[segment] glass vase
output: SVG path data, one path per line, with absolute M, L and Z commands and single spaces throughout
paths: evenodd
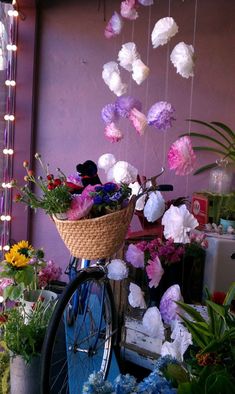
M 231 190 L 232 181 L 233 175 L 232 171 L 228 168 L 228 161 L 224 159 L 221 159 L 216 161 L 217 166 L 210 171 L 209 180 L 209 191 L 213 193 L 225 194 L 230 192 Z

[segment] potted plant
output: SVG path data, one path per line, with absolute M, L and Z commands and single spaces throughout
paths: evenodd
M 235 230 L 235 197 L 233 196 L 230 198 L 225 199 L 220 211 L 220 223 L 223 227 L 223 231 L 226 232 L 227 232 L 228 228 L 231 227 Z

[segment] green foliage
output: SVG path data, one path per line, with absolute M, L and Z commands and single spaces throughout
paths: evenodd
M 233 164 L 235 161 L 235 132 L 223 123 L 219 122 L 206 122 L 194 119 L 188 120 L 199 125 L 205 127 L 204 134 L 196 132 L 190 132 L 190 137 L 194 138 L 199 138 L 210 144 L 210 146 L 193 146 L 194 151 L 206 151 L 211 152 L 217 154 L 221 158 L 226 159 Z M 195 175 L 201 173 L 217 166 L 216 161 L 200 168 L 194 173 Z M 207 134 L 209 131 L 213 133 L 213 136 Z M 189 134 L 184 134 L 180 136 L 188 135 Z
M 1 350 L 0 353 L 0 394 L 9 394 L 9 386 L 10 368 L 9 366 L 10 362 L 10 357 L 5 344 L 2 340 L 0 343 Z
M 230 394 L 235 392 L 235 382 L 234 378 L 235 374 L 235 316 L 230 310 L 231 303 L 235 296 L 235 281 L 231 286 L 227 294 L 223 305 L 219 305 L 211 301 L 210 299 L 206 300 L 208 319 L 204 319 L 194 308 L 182 302 L 177 303 L 187 315 L 180 315 L 184 323 L 191 334 L 196 347 L 196 352 L 195 357 L 191 358 L 191 367 L 195 378 L 190 383 L 182 384 L 178 393 L 183 394 L 197 394 L 201 393 L 206 394 L 222 394 L 226 393 Z
M 4 316 L 6 320 L 2 325 L 3 339 L 6 345 L 7 349 L 13 353 L 13 355 L 20 355 L 26 362 L 30 362 L 33 357 L 40 354 L 46 330 L 53 311 L 55 303 L 52 301 L 45 302 L 39 298 L 35 303 L 31 312 L 27 313 L 23 303 L 20 304 L 16 307 L 9 309 L 4 312 Z

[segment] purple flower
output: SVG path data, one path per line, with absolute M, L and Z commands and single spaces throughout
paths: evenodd
M 103 186 L 101 185 L 97 185 L 99 186 L 95 186 L 95 192 L 99 192 L 99 191 L 103 190 Z
M 108 192 L 112 192 L 116 190 L 117 189 L 117 185 L 116 184 L 112 182 L 109 182 L 103 185 L 103 187 L 104 191 L 108 193 Z
M 150 109 L 147 116 L 148 124 L 157 128 L 161 130 L 165 130 L 171 127 L 172 127 L 172 121 L 176 119 L 172 116 L 175 111 L 171 104 L 166 102 L 161 101 L 156 103 L 155 103 Z
M 138 268 L 144 268 L 144 252 L 139 249 L 136 245 L 132 244 L 130 244 L 126 252 L 126 260 L 130 263 L 135 267 Z
M 111 196 L 110 195 L 110 200 L 113 201 L 117 201 L 122 198 L 122 192 L 120 191 L 118 191 L 115 193 Z
M 116 105 L 113 103 L 109 104 L 107 104 L 102 110 L 101 114 L 102 118 L 103 121 L 107 124 L 117 121 L 119 118 L 119 116 L 116 110 Z
M 103 201 L 102 197 L 98 195 L 94 197 L 94 204 L 97 205 L 101 204 Z
M 122 96 L 116 99 L 116 110 L 119 115 L 124 118 L 128 118 L 132 109 L 135 108 L 140 111 L 141 111 L 142 107 L 142 105 L 140 101 L 131 96 Z

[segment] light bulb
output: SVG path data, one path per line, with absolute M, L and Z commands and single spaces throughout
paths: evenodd
M 17 46 L 14 44 L 7 44 L 6 49 L 10 51 L 16 51 L 17 50 Z
M 10 182 L 6 184 L 6 187 L 10 189 L 11 187 L 12 189 L 12 183 Z
M 0 303 L 1 305 L 4 301 L 4 297 L 2 296 L 0 296 Z
M 19 14 L 17 10 L 9 10 L 8 13 L 9 16 L 13 16 L 17 17 Z
M 9 245 L 5 245 L 4 247 L 3 245 L 3 250 L 7 251 L 10 250 L 10 246 Z
M 9 149 L 5 148 L 3 150 L 3 154 L 8 155 L 6 154 L 12 155 L 14 153 L 13 149 Z
M 6 221 L 10 221 L 11 220 L 11 216 L 10 215 L 6 215 L 5 218 Z
M 16 84 L 17 83 L 13 80 L 6 80 L 5 83 L 6 86 L 15 86 Z
M 9 121 L 14 121 L 15 117 L 15 116 L 11 114 L 7 114 L 4 116 L 4 120 Z
M 13 155 L 14 151 L 13 149 L 8 149 L 8 153 L 9 155 Z
M 5 182 L 3 182 L 2 185 L 3 188 L 6 188 L 7 187 Z
M 6 216 L 5 215 L 1 215 L 0 218 L 1 221 L 5 221 L 6 220 Z

